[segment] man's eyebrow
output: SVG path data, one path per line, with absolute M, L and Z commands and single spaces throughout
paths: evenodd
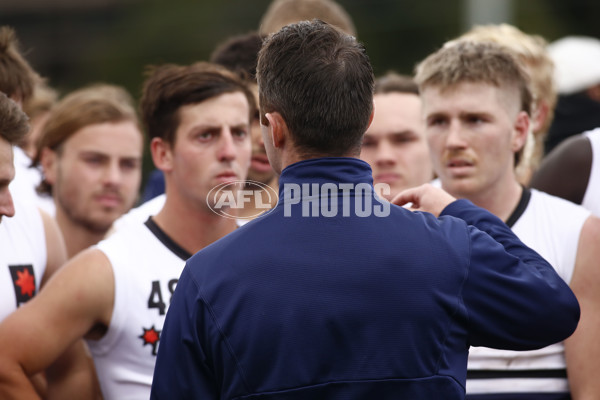
M 490 112 L 481 110 L 473 110 L 471 111 L 464 111 L 459 114 L 459 117 L 462 118 L 477 116 L 478 117 L 485 117 L 490 118 L 494 115 Z
M 394 131 L 389 134 L 391 136 L 405 136 L 414 135 L 415 133 L 415 131 L 411 129 L 402 129 L 404 130 Z
M 97 156 L 104 157 L 108 158 L 109 156 L 108 154 L 95 150 L 82 150 L 82 151 L 78 153 L 83 156 Z
M 443 117 L 447 117 L 447 113 L 441 111 L 437 111 L 426 115 L 425 118 L 425 120 L 430 120 L 428 119 Z

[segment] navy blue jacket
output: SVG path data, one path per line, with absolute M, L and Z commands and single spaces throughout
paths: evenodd
M 249 223 L 194 255 L 187 263 L 175 291 L 162 332 L 152 388 L 152 399 L 379 399 L 464 399 L 468 346 L 482 346 L 514 350 L 539 348 L 565 339 L 575 330 L 579 316 L 579 306 L 572 292 L 544 259 L 524 245 L 499 218 L 463 199 L 448 205 L 440 218 L 391 205 L 388 216 L 382 216 L 382 203 L 373 192 L 370 166 L 353 158 L 327 158 L 302 161 L 287 167 L 280 177 L 280 201 L 273 211 Z M 350 196 L 321 197 L 302 191 L 309 207 L 291 198 L 304 183 L 330 186 L 368 184 L 369 191 L 344 192 Z M 357 215 L 355 207 L 358 201 L 360 210 L 370 203 L 375 212 Z M 344 217 L 342 201 L 350 202 L 349 215 Z M 316 210 L 330 216 L 306 216 L 306 212 Z M 311 208 L 317 198 L 326 208 Z M 335 200 L 338 204 L 336 216 L 331 214 Z

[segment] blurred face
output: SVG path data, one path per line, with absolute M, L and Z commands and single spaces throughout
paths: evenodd
M 378 193 L 383 197 L 390 199 L 403 190 L 423 184 L 431 180 L 433 175 L 428 146 L 425 138 L 424 127 L 421 117 L 421 100 L 417 95 L 402 93 L 388 93 L 374 95 L 374 118 L 364 137 L 361 152 L 361 159 L 369 163 L 373 171 L 374 184 L 382 183 L 390 186 L 390 194 Z
M 248 180 L 257 181 L 266 184 L 272 181 L 276 174 L 269 162 L 266 152 L 261 132 L 259 116 L 258 109 L 251 123 L 251 130 L 252 152 L 250 167 L 248 171 Z M 257 105 L 258 103 L 258 87 L 254 84 L 253 91 Z
M 251 157 L 251 140 L 249 130 L 249 105 L 245 96 L 240 92 L 221 94 L 197 104 L 185 105 L 179 109 L 180 123 L 176 132 L 174 148 L 167 151 L 167 162 L 162 164 L 162 168 L 166 175 L 168 191 L 171 186 L 192 204 L 206 206 L 206 197 L 210 190 L 219 184 L 236 181 L 242 181 L 246 179 Z
M 137 196 L 141 177 L 141 162 L 143 143 L 142 134 L 134 122 L 125 121 L 116 123 L 104 123 L 89 125 L 77 131 L 62 144 L 59 151 L 45 151 L 42 157 L 46 178 L 53 186 L 53 193 L 58 213 L 62 213 L 75 223 L 81 225 L 94 232 L 105 232 L 118 217 L 131 208 Z
M 12 217 L 15 212 L 12 197 L 9 191 L 9 183 L 13 180 L 15 173 L 13 158 L 13 152 L 11 144 L 0 137 L 0 223 L 3 216 Z
M 488 190 L 501 188 L 515 181 L 514 168 L 514 155 L 525 143 L 529 122 L 527 114 L 519 111 L 519 99 L 517 90 L 505 89 L 482 83 L 462 83 L 443 91 L 436 87 L 427 87 L 422 91 L 423 107 L 427 136 L 435 171 L 441 180 L 443 188 L 455 196 L 466 197 L 479 194 Z

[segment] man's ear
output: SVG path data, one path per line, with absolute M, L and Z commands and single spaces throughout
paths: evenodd
M 528 114 L 524 111 L 520 111 L 517 116 L 513 127 L 515 132 L 512 142 L 512 149 L 515 153 L 522 149 L 525 146 L 529 132 L 530 126 L 530 119 Z
M 171 171 L 173 167 L 173 150 L 171 144 L 165 141 L 161 138 L 156 137 L 151 140 L 150 145 L 150 150 L 153 162 L 156 167 L 164 172 Z
M 289 131 L 287 125 L 285 121 L 279 112 L 274 112 L 270 113 L 266 113 L 265 117 L 268 121 L 268 125 L 272 143 L 275 148 L 282 148 L 288 139 L 289 135 Z
M 58 156 L 57 152 L 45 146 L 41 151 L 40 162 L 43 170 L 43 174 L 45 179 L 50 185 L 54 185 L 56 181 L 57 172 L 58 164 Z

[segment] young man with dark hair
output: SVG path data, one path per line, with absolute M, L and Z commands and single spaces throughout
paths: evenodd
M 529 130 L 532 99 L 529 89 L 529 77 L 514 55 L 497 43 L 465 41 L 448 44 L 418 65 L 416 77 L 421 93 L 427 136 L 434 167 L 443 189 L 455 197 L 467 199 L 491 212 L 505 222 L 523 242 L 544 257 L 576 294 L 581 306 L 581 321 L 573 336 L 563 342 L 531 352 L 516 352 L 479 347 L 470 349 L 467 382 L 467 399 L 541 399 L 598 398 L 600 394 L 600 382 L 596 376 L 600 363 L 596 335 L 600 328 L 600 291 L 594 289 L 600 285 L 600 275 L 596 272 L 600 255 L 600 220 L 581 207 L 538 191 L 526 189 L 519 183 L 515 169 L 523 150 Z
M 254 99 L 244 82 L 230 72 L 206 62 L 187 66 L 165 65 L 153 69 L 144 84 L 141 106 L 143 120 L 151 139 L 151 152 L 155 165 L 166 174 L 166 201 L 159 213 L 143 222 L 128 224 L 94 247 L 80 253 L 60 270 L 30 306 L 14 313 L 0 327 L 0 340 L 10 340 L 11 346 L 0 353 L 0 398 L 19 399 L 34 395 L 26 376 L 46 368 L 75 340 L 85 336 L 95 363 L 104 399 L 148 398 L 154 365 L 163 323 L 170 299 L 186 259 L 205 246 L 236 229 L 235 219 L 228 219 L 214 213 L 207 198 L 213 187 L 245 178 L 250 156 L 249 122 Z M 16 334 L 23 331 L 30 332 L 24 337 Z
M 467 355 L 470 344 L 516 349 L 538 348 L 565 338 L 575 329 L 579 315 L 577 301 L 565 283 L 543 259 L 522 244 L 498 218 L 464 200 L 458 201 L 440 189 L 426 186 L 410 193 L 405 199 L 443 218 L 427 213 L 415 213 L 375 197 L 369 165 L 358 159 L 363 135 L 373 116 L 373 72 L 364 48 L 356 39 L 319 20 L 289 25 L 268 38 L 260 52 L 257 70 L 263 140 L 274 169 L 280 173 L 280 203 L 270 212 L 254 220 L 190 258 L 181 276 L 164 325 L 154 377 L 151 399 L 201 398 L 206 399 L 260 398 L 269 399 L 463 399 Z
M 261 133 L 258 109 L 257 107 L 251 123 L 252 149 L 252 156 L 245 189 L 252 192 L 253 196 L 240 209 L 238 213 L 239 223 L 245 223 L 271 208 L 277 203 L 278 176 L 270 165 L 266 152 Z M 263 37 L 255 31 L 233 37 L 220 44 L 211 55 L 210 61 L 222 65 L 238 74 L 247 81 L 256 98 L 258 105 L 258 91 L 256 79 L 256 69 L 259 52 L 262 46 Z

